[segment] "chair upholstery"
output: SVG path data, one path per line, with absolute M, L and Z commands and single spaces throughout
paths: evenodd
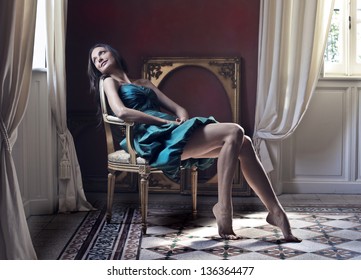
M 106 137 L 108 158 L 108 179 L 107 202 L 107 222 L 111 221 L 115 182 L 115 178 L 118 172 L 128 172 L 137 173 L 139 176 L 139 193 L 143 233 L 146 233 L 147 225 L 148 200 L 149 184 L 149 176 L 153 173 L 162 173 L 161 170 L 151 167 L 145 159 L 137 156 L 137 154 L 133 146 L 133 129 L 134 123 L 127 122 L 117 117 L 108 114 L 108 105 L 103 86 L 103 79 L 100 79 L 99 86 L 101 108 Z M 120 149 L 117 150 L 114 145 L 114 136 L 110 125 L 113 125 L 124 132 L 126 139 L 128 152 Z M 197 211 L 197 170 L 194 166 L 191 170 L 192 200 L 192 207 L 193 215 L 195 215 Z

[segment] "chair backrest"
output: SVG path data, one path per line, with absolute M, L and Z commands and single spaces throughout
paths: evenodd
M 103 79 L 101 78 L 99 82 L 99 86 L 100 102 L 104 127 L 105 128 L 105 132 L 107 145 L 107 150 L 108 154 L 112 153 L 116 150 L 114 144 L 114 140 L 112 132 L 111 125 L 107 120 L 108 115 L 109 117 L 108 110 L 107 100 L 106 98 L 103 86 Z
M 133 130 L 132 128 L 134 124 L 133 122 L 127 122 L 113 115 L 109 115 L 108 110 L 109 106 L 106 97 L 103 85 L 103 79 L 100 79 L 99 84 L 99 89 L 101 108 L 104 126 L 106 135 L 107 147 L 108 154 L 112 153 L 121 148 L 119 144 L 122 140 L 122 139 L 126 138 L 127 153 L 129 153 L 130 157 L 130 164 L 136 164 L 137 155 L 133 143 Z M 114 142 L 116 142 L 118 146 L 115 149 Z

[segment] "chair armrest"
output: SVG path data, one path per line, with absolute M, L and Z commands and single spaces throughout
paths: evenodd
M 127 122 L 115 116 L 107 115 L 108 114 L 103 114 L 103 118 L 105 122 L 112 124 L 119 125 L 125 125 L 132 126 L 135 124 L 132 122 Z
M 134 148 L 134 144 L 133 130 L 134 122 L 127 122 L 115 116 L 112 116 L 107 114 L 103 114 L 103 118 L 104 122 L 125 127 L 126 141 L 128 153 L 130 154 L 130 164 L 136 164 L 136 160 L 137 156 L 136 152 Z

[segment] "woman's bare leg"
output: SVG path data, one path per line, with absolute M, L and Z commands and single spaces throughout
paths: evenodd
M 218 202 L 213 208 L 213 212 L 216 218 L 220 236 L 224 238 L 231 239 L 236 238 L 232 226 L 233 211 L 232 202 L 232 183 L 238 159 L 240 160 L 243 174 L 250 186 L 256 193 L 267 208 L 269 212 L 267 222 L 281 229 L 286 241 L 300 242 L 300 240 L 292 235 L 288 219 L 274 192 L 269 180 L 256 154 L 250 138 L 244 135 L 243 129 L 236 124 L 212 124 L 196 131 L 185 148 L 181 159 L 203 157 L 218 157 Z
M 278 227 L 282 230 L 285 240 L 289 242 L 298 242 L 302 241 L 292 234 L 290 224 L 285 212 L 278 200 L 275 194 L 268 177 L 262 165 L 257 156 L 250 138 L 246 136 L 244 139 L 239 159 L 240 159 L 242 172 L 247 182 L 255 192 L 269 211 L 266 221 L 271 224 Z
M 212 209 L 217 221 L 219 234 L 222 238 L 229 239 L 236 239 L 237 237 L 233 230 L 232 224 L 233 218 L 232 189 L 232 185 L 235 172 L 238 165 L 238 158 L 235 156 L 240 153 L 242 142 L 238 140 L 243 138 L 243 131 L 237 127 L 234 130 L 229 132 L 229 136 L 224 143 L 219 152 L 217 164 L 218 186 L 218 202 Z
M 185 147 L 182 159 L 192 157 L 196 158 L 198 157 L 209 156 L 218 157 L 217 167 L 218 181 L 218 202 L 213 208 L 213 212 L 216 218 L 219 234 L 222 238 L 229 239 L 235 239 L 237 237 L 232 228 L 233 213 L 232 198 L 232 183 L 238 161 L 238 155 L 240 151 L 244 134 L 243 130 L 240 126 L 232 124 L 217 124 L 213 125 L 208 125 L 203 128 L 196 131 L 189 142 Z

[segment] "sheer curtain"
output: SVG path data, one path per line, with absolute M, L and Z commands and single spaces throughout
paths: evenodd
M 0 39 L 1 43 L 0 62 L 0 139 L 0 259 L 37 259 L 29 232 L 26 219 L 16 171 L 12 155 L 12 149 L 17 137 L 17 128 L 24 114 L 28 100 L 32 70 L 32 62 L 33 48 L 36 14 L 36 0 L 2 0 L 0 3 Z
M 266 140 L 280 140 L 288 136 L 295 130 L 302 118 L 308 106 L 319 77 L 322 64 L 324 51 L 329 29 L 334 0 L 261 0 L 259 46 L 258 78 L 254 138 L 255 145 L 267 172 L 273 171 L 273 165 L 266 146 Z
M 60 149 L 59 154 L 59 212 L 80 211 L 86 211 L 94 209 L 90 203 L 86 199 L 83 188 L 81 173 L 76 153 L 73 137 L 67 127 L 66 106 L 66 80 L 65 57 L 66 22 L 67 10 L 67 0 L 46 0 L 47 51 L 47 69 L 48 89 L 50 97 L 52 112 L 56 122 L 58 137 L 58 141 Z

